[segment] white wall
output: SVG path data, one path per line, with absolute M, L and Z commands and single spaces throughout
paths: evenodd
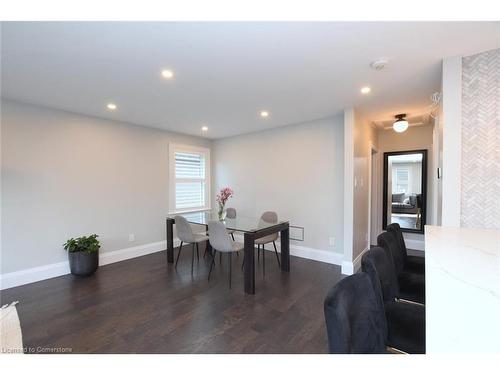
M 343 254 L 343 149 L 343 114 L 330 118 L 256 133 L 217 140 L 213 144 L 214 193 L 223 186 L 231 186 L 236 194 L 227 205 L 237 209 L 238 214 L 257 217 L 267 210 L 276 211 L 280 218 L 290 219 L 290 224 L 305 227 L 305 242 L 292 241 L 292 246 L 297 245 L 322 251 Z M 329 237 L 335 237 L 335 246 L 330 246 Z
M 370 210 L 369 201 L 371 192 L 369 188 L 370 184 L 370 180 L 369 169 L 371 165 L 370 161 L 371 147 L 378 149 L 378 134 L 374 127 L 359 111 L 355 111 L 354 144 L 354 195 L 353 197 L 354 207 L 353 223 L 354 221 L 353 240 L 353 261 L 355 261 L 363 252 L 369 248 L 369 234 L 368 230 Z
M 345 128 L 344 185 L 345 200 L 344 205 L 344 236 L 346 244 L 342 266 L 342 274 L 353 274 L 359 267 L 362 254 L 369 249 L 369 230 L 371 212 L 370 195 L 371 194 L 370 183 L 371 178 L 370 173 L 372 148 L 377 148 L 377 134 L 375 129 L 371 124 L 361 113 L 353 108 L 345 109 L 344 124 Z
M 442 88 L 443 92 L 442 105 L 442 162 L 443 166 L 442 191 L 442 207 L 441 220 L 443 226 L 460 227 L 461 195 L 461 154 L 462 150 L 461 139 L 462 103 L 462 57 L 451 57 L 443 60 Z
M 165 240 L 165 218 L 168 211 L 168 142 L 174 142 L 211 147 L 211 141 L 128 124 L 110 121 L 8 101 L 2 101 L 1 126 L 1 189 L 1 220 L 1 274 L 59 262 L 66 260 L 67 256 L 61 245 L 70 237 L 97 233 L 100 237 L 103 253 L 119 249 Z M 135 241 L 130 243 L 127 236 L 131 233 L 135 233 Z

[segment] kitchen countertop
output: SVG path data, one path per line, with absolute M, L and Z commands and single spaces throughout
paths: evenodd
M 426 348 L 428 353 L 500 353 L 500 230 L 425 226 L 426 286 Z

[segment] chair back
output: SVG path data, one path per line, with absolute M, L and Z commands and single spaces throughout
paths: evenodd
M 208 224 L 209 241 L 211 246 L 216 250 L 222 252 L 229 252 L 233 250 L 232 242 L 225 226 L 222 222 L 218 221 L 209 221 Z
M 377 245 L 385 250 L 388 255 L 393 263 L 397 275 L 403 270 L 405 262 L 405 256 L 403 251 L 398 241 L 393 233 L 385 232 L 379 234 L 377 238 Z
M 386 341 L 388 332 L 387 323 L 380 295 L 377 295 L 369 277 L 366 273 L 360 272 L 343 279 L 331 288 L 324 302 L 324 310 L 330 354 L 343 354 L 356 353 L 360 354 L 382 353 L 386 351 Z
M 174 217 L 178 238 L 183 242 L 190 243 L 194 242 L 194 236 L 192 228 L 188 221 L 182 216 L 176 216 Z
M 273 224 L 278 222 L 278 216 L 276 212 L 272 211 L 265 211 L 261 216 L 261 220 L 267 223 L 273 223 Z M 278 238 L 278 232 L 277 232 L 265 237 L 270 242 L 276 241 Z
M 379 290 L 382 298 L 384 302 L 394 301 L 399 291 L 399 287 L 394 267 L 385 250 L 379 247 L 374 247 L 363 255 L 361 264 L 363 272 L 369 276 L 371 280 L 375 290 Z
M 402 231 L 399 224 L 397 223 L 394 223 L 387 225 L 387 231 L 393 234 L 396 238 L 397 239 L 404 258 L 404 262 L 406 262 L 407 253 L 407 249 L 405 243 L 405 242 Z
M 227 208 L 226 211 L 226 217 L 232 219 L 236 218 L 236 209 L 234 208 Z

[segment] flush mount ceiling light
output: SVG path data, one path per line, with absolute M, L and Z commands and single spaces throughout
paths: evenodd
M 117 109 L 117 105 L 113 103 L 108 103 L 107 106 L 108 109 L 113 111 Z
M 168 79 L 169 79 L 173 78 L 174 74 L 171 70 L 165 69 L 163 70 L 162 70 L 161 74 L 163 78 Z
M 362 94 L 367 94 L 371 92 L 371 88 L 367 86 L 364 87 L 360 89 L 362 90 L 360 90 Z
M 374 61 L 370 64 L 370 67 L 375 70 L 379 71 L 383 69 L 384 69 L 388 62 L 388 60 L 384 58 L 381 58 Z
M 208 131 L 208 127 L 207 126 L 203 126 L 202 125 L 201 130 L 204 132 Z
M 261 117 L 266 118 L 269 116 L 269 112 L 267 111 L 261 111 L 260 114 Z
M 399 114 L 395 116 L 396 120 L 393 124 L 393 128 L 395 132 L 401 133 L 407 130 L 409 125 L 407 120 L 405 119 L 406 115 L 407 114 Z

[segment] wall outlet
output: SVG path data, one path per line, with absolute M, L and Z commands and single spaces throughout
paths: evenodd
M 129 234 L 129 242 L 134 242 L 135 240 L 135 235 L 133 234 Z
M 330 237 L 329 240 L 329 244 L 331 247 L 335 247 L 335 239 L 334 237 Z

